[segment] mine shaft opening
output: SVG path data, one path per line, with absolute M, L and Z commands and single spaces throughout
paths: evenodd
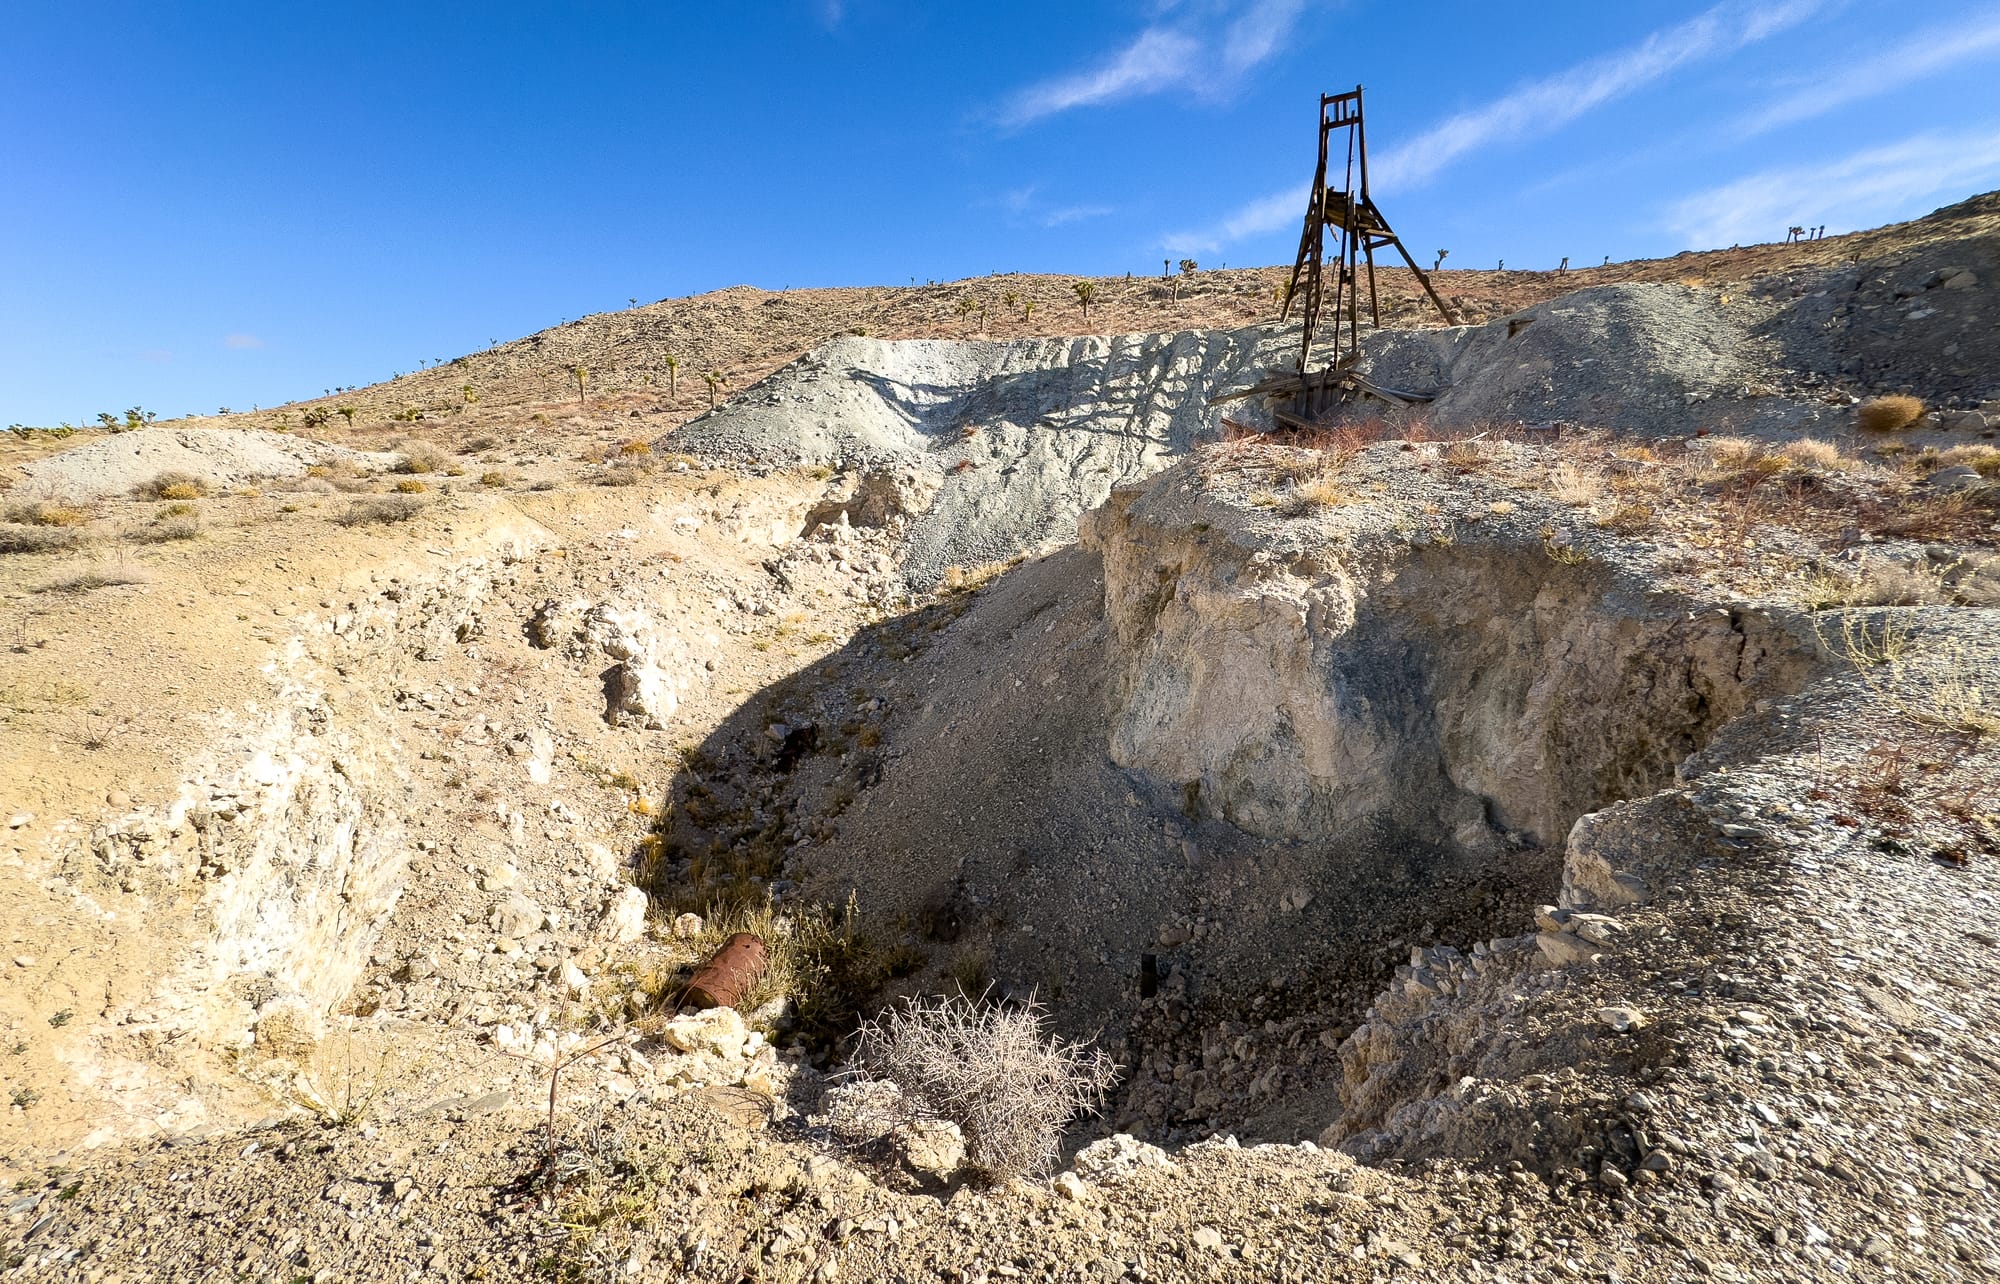
M 1679 764 L 1760 699 L 1796 686 L 1810 665 L 1794 638 L 1763 615 L 1648 591 L 1606 568 L 1569 566 L 1536 549 L 1414 548 L 1391 570 L 1305 564 L 1292 573 L 1321 587 L 1246 606 L 1238 585 L 1234 620 L 1202 597 L 1241 569 L 1203 575 L 1173 549 L 1153 549 L 1182 587 L 1161 594 L 1155 569 L 1122 555 L 1096 559 L 1079 548 L 1005 572 L 979 592 L 891 621 L 753 698 L 701 747 L 662 833 L 664 882 L 733 861 L 736 875 L 832 904 L 856 894 L 878 937 L 905 962 L 881 969 L 879 996 L 956 990 L 1045 1004 L 1065 1034 L 1097 1037 L 1125 1068 L 1097 1126 L 1171 1145 L 1229 1132 L 1248 1142 L 1317 1139 L 1342 1121 L 1351 1088 L 1341 1048 L 1379 997 L 1434 957 L 1535 931 L 1536 908 L 1562 900 L 1565 840 L 1577 818 L 1666 787 Z M 1070 636 L 1060 669 L 1040 673 L 1018 648 L 1039 635 Z M 842 714 L 881 703 L 882 720 Z M 876 683 L 883 654 L 900 673 Z M 981 675 L 1008 674 L 997 696 Z

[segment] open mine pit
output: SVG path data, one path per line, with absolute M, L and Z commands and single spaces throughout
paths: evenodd
M 1793 1278 L 1883 1270 L 1940 1281 L 1999 1273 L 2000 1063 L 1990 1047 L 2000 949 L 2000 488 L 2000 386 L 1991 384 L 1992 286 L 1989 196 L 1906 232 L 1917 249 L 1700 284 L 1606 280 L 1469 325 L 1370 334 L 1355 367 L 1424 403 L 1358 402 L 1303 432 L 1228 397 L 1287 359 L 1277 326 L 983 340 L 832 338 L 701 414 L 639 397 L 573 412 L 465 399 L 439 429 L 350 424 L 338 441 L 162 425 L 13 459 L 4 584 L 8 1079 L 2 1273 L 27 1280 L 354 1272 L 366 1278 L 1412 1278 Z M 967 1120 L 896 1113 L 902 1089 L 862 1073 L 856 1029 L 902 1001 L 945 996 L 1023 1014 L 1120 1067 L 1100 1110 L 1060 1136 L 1058 1173 L 982 1174 Z M 733 1004 L 680 1011 L 698 967 L 740 932 L 770 952 Z M 1863 394 L 1946 388 L 1890 432 L 1865 427 Z M 1957 356 L 1905 341 L 1882 307 L 1957 327 Z

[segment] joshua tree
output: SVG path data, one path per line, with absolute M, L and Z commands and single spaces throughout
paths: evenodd
M 98 422 L 106 429 L 117 430 L 121 425 L 121 420 L 116 414 L 109 412 L 102 412 L 97 415 Z
M 637 305 L 637 301 L 636 297 L 628 297 L 628 305 L 634 309 Z
M 317 429 L 325 425 L 330 418 L 330 412 L 324 407 L 315 406 L 308 409 L 302 414 L 302 423 L 309 429 Z
M 1088 313 L 1088 308 L 1095 298 L 1095 283 L 1087 280 L 1073 281 L 1072 288 L 1073 292 L 1078 299 L 1083 320 L 1087 325 Z
M 1168 278 L 1171 274 L 1171 260 L 1163 257 L 1163 278 Z
M 669 353 L 664 356 L 663 361 L 669 375 L 670 400 L 677 401 L 677 373 L 680 362 L 676 355 Z
M 1183 258 L 1179 263 L 1181 278 L 1174 281 L 1172 291 L 1172 300 L 1177 304 L 1179 294 L 1183 281 L 1190 278 L 1198 269 L 1198 262 L 1191 258 Z
M 469 384 L 462 385 L 461 392 L 464 404 L 469 405 L 476 403 L 478 401 L 478 397 L 473 385 Z
M 956 307 L 958 314 L 962 322 L 969 318 L 973 313 L 980 310 L 979 305 L 970 295 L 960 297 Z
M 347 426 L 351 429 L 356 412 L 356 408 L 350 405 L 344 405 L 337 408 L 337 412 L 345 419 Z
M 1018 305 L 1018 295 L 1012 290 L 1004 291 L 1001 300 L 1004 308 L 1010 312 Z
M 1437 256 L 1432 270 L 1436 271 L 1440 269 L 1443 261 L 1448 257 L 1449 251 L 1445 249 L 1441 249 L 1436 252 Z
M 1035 305 L 1035 301 L 1029 300 L 1023 304 L 1023 324 L 1027 323 L 1031 318 Z
M 717 392 L 722 380 L 720 373 L 712 369 L 704 372 L 702 376 L 707 386 L 710 411 L 716 408 Z
M 588 370 L 580 363 L 573 366 L 570 371 L 578 387 L 580 407 L 587 405 L 586 392 Z

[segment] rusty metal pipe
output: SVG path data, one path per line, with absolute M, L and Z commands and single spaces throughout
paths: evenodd
M 746 997 L 766 971 L 768 960 L 767 948 L 762 939 L 754 934 L 740 932 L 730 936 L 721 946 L 695 973 L 683 993 L 681 1006 L 694 1008 L 735 1007 Z

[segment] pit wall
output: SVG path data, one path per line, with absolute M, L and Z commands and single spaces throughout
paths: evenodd
M 1200 811 L 1272 840 L 1310 840 L 1358 853 L 1391 838 L 1484 857 L 1506 845 L 1560 844 L 1579 816 L 1661 787 L 1677 764 L 1766 689 L 1796 682 L 1807 662 L 1792 635 L 1756 615 L 1652 594 L 1608 563 L 1573 565 L 1550 557 L 1539 543 L 1505 538 L 1424 544 L 1393 532 L 1301 544 L 1283 523 L 1234 510 L 1190 515 L 1169 481 L 1162 493 L 1122 490 L 1086 523 L 1084 541 L 1104 554 L 1106 610 L 1114 636 L 1110 755 L 1120 764 L 1175 787 Z
M 155 966 L 106 979 L 103 1024 L 89 1054 L 72 1053 L 70 1069 L 78 1085 L 99 1095 L 103 1107 L 89 1143 L 202 1123 L 207 1109 L 162 1070 L 194 1054 L 296 1055 L 309 1050 L 325 1019 L 347 999 L 404 890 L 411 851 L 404 824 L 414 792 L 406 750 L 388 707 L 407 673 L 481 635 L 481 600 L 546 539 L 536 529 L 505 527 L 487 531 L 447 567 L 383 576 L 340 609 L 298 621 L 296 631 L 263 667 L 269 693 L 216 715 L 171 799 L 132 806 L 86 830 L 72 821 L 57 835 L 53 853 L 63 880 L 85 897 L 114 888 L 143 898 L 144 918 L 132 928 L 152 938 Z

